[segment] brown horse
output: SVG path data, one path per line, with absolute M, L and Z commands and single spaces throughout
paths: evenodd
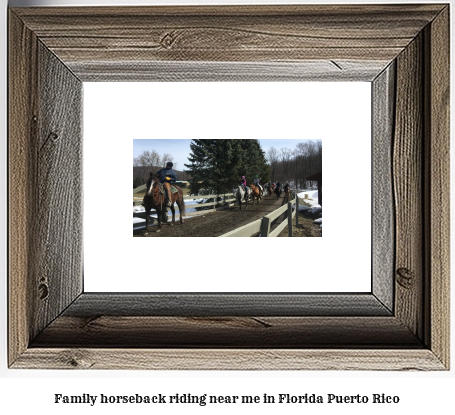
M 273 188 L 271 184 L 269 182 L 268 189 L 268 195 L 271 197 L 273 194 Z
M 254 185 L 251 185 L 252 192 L 252 197 L 253 205 L 255 204 L 254 201 L 256 197 L 257 201 L 258 205 L 261 198 L 262 200 L 262 195 L 260 190 L 259 187 L 253 184 Z
M 160 232 L 162 219 L 162 213 L 165 212 L 166 206 L 166 200 L 165 195 L 160 192 L 159 187 L 159 179 L 156 174 L 150 173 L 150 176 L 147 182 L 146 189 L 146 194 L 144 198 L 144 205 L 146 212 L 146 225 L 145 232 L 148 232 L 148 224 L 150 212 L 152 209 L 156 209 L 158 220 L 158 228 L 157 232 Z M 183 217 L 185 210 L 185 206 L 182 189 L 179 187 L 174 185 L 178 192 L 176 193 L 172 193 L 172 205 L 170 208 L 172 212 L 172 221 L 171 225 L 175 225 L 175 212 L 174 203 L 177 203 L 180 215 L 180 224 L 183 224 Z
M 286 197 L 288 202 L 289 201 L 291 200 L 291 196 L 290 189 L 289 185 L 287 185 L 284 187 L 285 199 Z
M 286 185 L 285 187 L 284 185 L 284 199 L 283 204 L 289 202 L 291 199 L 291 190 L 289 186 L 290 185 Z

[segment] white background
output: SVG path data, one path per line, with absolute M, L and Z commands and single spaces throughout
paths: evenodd
M 384 393 L 401 395 L 401 404 L 394 406 L 386 405 L 368 406 L 356 405 L 275 407 L 219 407 L 215 413 L 274 413 L 278 413 L 345 414 L 395 414 L 452 413 L 454 408 L 453 392 L 455 385 L 454 370 L 440 373 L 392 372 L 324 372 L 286 371 L 272 372 L 216 371 L 212 372 L 190 371 L 138 372 L 96 371 L 52 371 L 6 370 L 6 295 L 7 291 L 6 272 L 6 121 L 6 1 L 2 0 L 1 16 L 3 24 L 3 34 L 0 38 L 1 55 L 3 63 L 0 67 L 1 140 L 0 158 L 2 167 L 0 185 L 1 194 L 5 196 L 0 206 L 2 212 L 0 224 L 2 249 L 0 259 L 2 264 L 1 297 L 2 311 L 0 345 L 0 385 L 0 408 L 3 414 L 15 413 L 80 414 L 82 410 L 95 414 L 124 414 L 128 409 L 133 413 L 177 413 L 175 407 L 142 408 L 128 407 L 94 407 L 90 409 L 78 406 L 63 407 L 52 403 L 54 393 L 80 394 L 85 393 L 99 394 L 164 393 L 200 393 L 236 394 L 289 393 L 299 394 L 306 393 Z M 115 0 L 82 1 L 60 0 L 12 0 L 9 4 L 14 6 L 37 5 L 61 5 L 126 4 Z M 178 412 L 193 413 L 214 413 L 212 409 L 186 406 L 178 408 Z M 201 1 L 168 1 L 167 4 L 197 4 Z M 136 0 L 134 4 L 157 4 L 157 2 Z M 306 3 L 286 0 L 280 3 Z M 335 1 L 314 2 L 307 3 L 339 3 Z M 451 333 L 455 332 L 452 318 Z M 235 1 L 230 4 L 240 4 L 245 2 Z M 370 3 L 385 3 L 380 0 Z M 221 4 L 216 1 L 207 2 Z M 262 3 L 252 1 L 248 3 Z
M 278 83 L 231 83 L 84 83 L 84 291 L 148 292 L 371 292 L 371 83 L 290 82 Z M 140 137 L 169 139 L 188 138 L 253 138 L 322 139 L 324 176 L 324 238 L 133 238 L 131 227 L 131 184 L 132 140 Z M 167 260 L 172 255 L 177 255 L 180 264 L 170 266 Z M 105 166 L 113 166 L 106 177 L 100 177 L 100 171 L 107 172 Z

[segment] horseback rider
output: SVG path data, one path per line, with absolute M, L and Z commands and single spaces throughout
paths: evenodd
M 281 182 L 277 182 L 276 184 L 276 188 L 275 192 L 279 192 L 277 193 L 281 195 L 282 191 L 282 184 Z
M 172 162 L 168 162 L 165 168 L 161 169 L 157 173 L 160 182 L 166 190 L 167 206 L 172 206 L 171 182 L 177 182 L 177 177 L 176 173 L 172 170 L 173 164 Z
M 263 193 L 263 189 L 261 185 L 261 179 L 257 176 L 259 175 L 255 175 L 254 177 L 253 184 L 258 187 L 259 190 L 261 194 Z
M 246 195 L 247 193 L 248 195 L 247 184 L 246 179 L 243 175 L 241 180 L 240 183 L 243 187 Z

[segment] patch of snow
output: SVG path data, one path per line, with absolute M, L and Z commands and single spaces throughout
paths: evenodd
M 318 203 L 318 191 L 310 190 L 305 190 L 301 192 L 296 195 L 301 199 L 307 204 L 310 206 L 303 205 L 299 205 L 299 211 L 306 212 L 304 211 L 308 211 L 313 214 L 314 214 L 322 212 L 322 208 Z
M 322 218 L 321 218 L 314 220 L 313 223 L 320 224 L 322 224 Z

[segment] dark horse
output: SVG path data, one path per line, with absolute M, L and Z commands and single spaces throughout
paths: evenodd
M 280 198 L 282 192 L 281 187 L 278 187 L 278 185 L 275 189 L 275 193 L 277 197 L 277 199 Z
M 158 228 L 157 232 L 160 232 L 162 217 L 162 213 L 166 208 L 166 199 L 164 194 L 159 191 L 159 179 L 156 174 L 150 173 L 150 176 L 147 182 L 146 189 L 146 194 L 144 198 L 144 205 L 146 212 L 146 227 L 145 232 L 148 232 L 148 224 L 150 212 L 152 209 L 156 209 L 158 220 Z M 175 212 L 174 203 L 177 203 L 180 215 L 180 224 L 183 224 L 183 215 L 185 211 L 185 206 L 182 189 L 180 187 L 173 185 L 179 191 L 176 193 L 172 193 L 172 205 L 170 208 L 172 212 L 172 221 L 171 225 L 174 225 L 175 221 Z
M 268 195 L 271 197 L 273 194 L 273 188 L 271 184 L 269 182 L 268 187 Z

